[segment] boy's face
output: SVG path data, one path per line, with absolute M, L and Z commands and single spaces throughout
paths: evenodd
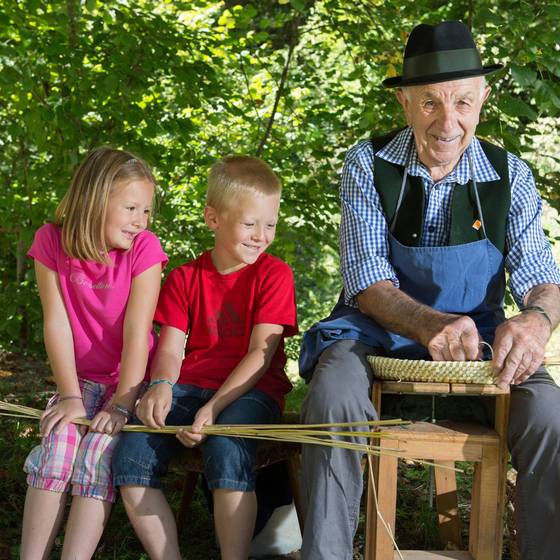
M 214 263 L 217 269 L 224 274 L 233 272 L 255 262 L 274 240 L 280 201 L 280 195 L 266 195 L 258 193 L 245 193 L 233 200 L 226 210 L 219 211 L 211 207 L 205 207 L 205 222 L 215 235 L 215 246 L 212 255 Z

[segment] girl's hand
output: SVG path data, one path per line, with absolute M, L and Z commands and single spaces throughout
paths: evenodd
M 54 406 L 46 410 L 43 414 L 40 421 L 40 429 L 41 437 L 48 437 L 52 431 L 55 434 L 59 434 L 73 420 L 77 418 L 86 418 L 86 411 L 81 398 L 71 398 L 67 399 L 59 400 Z
M 91 423 L 90 428 L 91 431 L 113 435 L 115 435 L 122 430 L 123 426 L 127 423 L 128 419 L 126 415 L 110 407 L 100 411 L 96 414 Z
M 213 407 L 213 403 L 208 403 L 201 408 L 200 408 L 196 415 L 190 431 L 185 429 L 178 430 L 176 436 L 184 446 L 192 448 L 204 441 L 207 436 L 201 433 L 203 426 L 213 425 L 215 420 L 216 412 Z
M 160 383 L 149 388 L 140 401 L 136 409 L 136 415 L 145 426 L 156 429 L 165 427 L 165 420 L 170 410 L 172 402 L 172 387 L 166 383 Z

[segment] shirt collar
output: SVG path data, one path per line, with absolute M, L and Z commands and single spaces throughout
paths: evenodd
M 377 152 L 376 156 L 387 161 L 404 167 L 409 164 L 408 174 L 412 176 L 419 176 L 433 182 L 426 167 L 420 162 L 413 139 L 411 127 L 406 127 L 393 138 L 390 142 Z M 491 164 L 483 150 L 478 139 L 474 136 L 467 150 L 469 150 L 473 161 L 475 179 L 477 183 L 496 181 L 501 178 Z M 460 184 L 466 184 L 471 178 L 470 166 L 466 153 L 464 153 L 453 171 L 441 181 L 454 182 Z

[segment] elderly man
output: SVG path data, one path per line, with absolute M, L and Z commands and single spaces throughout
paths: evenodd
M 362 141 L 348 152 L 342 174 L 340 248 L 344 293 L 330 317 L 314 326 L 305 336 L 300 364 L 301 374 L 311 380 L 301 416 L 306 423 L 375 419 L 377 414 L 370 401 L 372 375 L 365 359 L 368 354 L 439 360 L 475 360 L 481 356 L 481 340 L 493 345 L 493 367 L 501 387 L 511 385 L 509 442 L 513 463 L 518 470 L 516 510 L 520 549 L 524 560 L 557 560 L 560 540 L 560 390 L 541 366 L 547 341 L 560 318 L 560 274 L 540 225 L 541 203 L 529 167 L 515 156 L 474 136 L 481 109 L 489 94 L 484 76 L 499 69 L 501 65 L 483 66 L 468 27 L 456 20 L 435 26 L 421 24 L 412 31 L 405 50 L 403 76 L 385 80 L 384 86 L 394 87 L 409 126 L 385 137 Z M 303 455 L 304 498 L 307 504 L 303 550 L 303 560 L 352 559 L 352 539 L 357 527 L 362 484 L 359 455 L 346 451 L 307 446 Z M 505 321 L 503 306 L 505 269 L 509 274 L 510 288 L 520 313 Z

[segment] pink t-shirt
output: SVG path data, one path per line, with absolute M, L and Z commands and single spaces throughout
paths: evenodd
M 112 250 L 108 253 L 115 266 L 109 266 L 91 261 L 84 261 L 69 257 L 63 250 L 60 227 L 50 224 L 46 224 L 37 230 L 28 255 L 58 274 L 63 299 L 68 315 L 73 335 L 75 359 L 78 377 L 113 386 L 118 380 L 123 340 L 123 325 L 132 279 L 157 263 L 165 265 L 168 260 L 157 237 L 149 231 L 143 231 L 135 239 L 130 250 Z M 149 334 L 150 361 L 155 349 L 156 336 L 153 329 Z

